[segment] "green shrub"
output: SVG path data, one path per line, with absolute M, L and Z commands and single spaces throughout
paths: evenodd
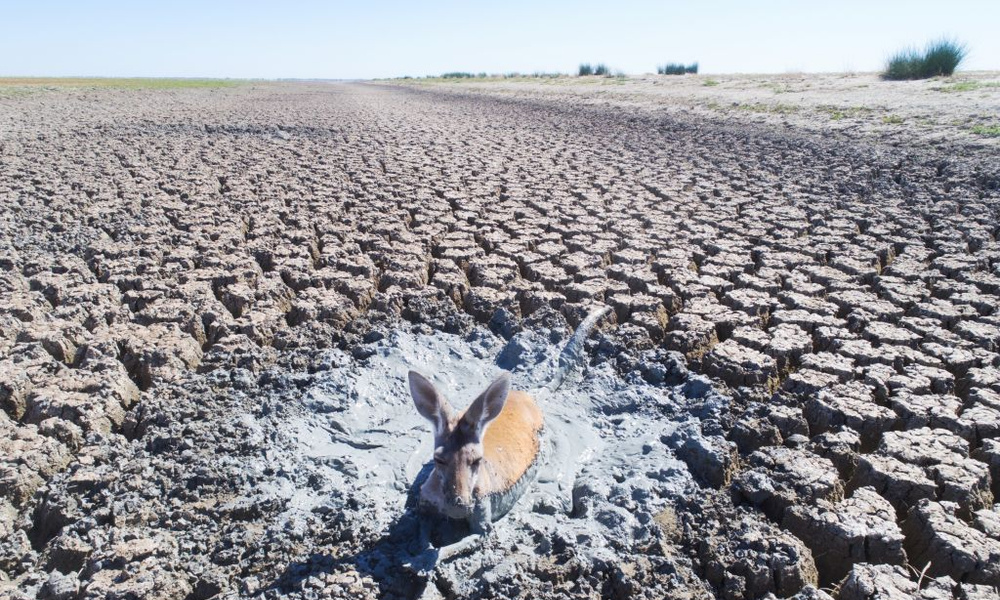
M 921 78 L 922 64 L 922 57 L 919 52 L 911 49 L 907 49 L 896 53 L 889 59 L 885 70 L 882 75 L 882 79 L 893 80 L 905 80 Z
M 686 73 L 696 74 L 698 71 L 698 63 L 696 62 L 686 66 L 680 63 L 668 63 L 657 67 L 657 73 L 663 75 L 682 75 Z
M 473 78 L 476 76 L 472 73 L 466 72 L 449 72 L 441 75 L 441 77 L 445 79 L 450 79 Z
M 611 76 L 611 69 L 604 63 L 599 63 L 595 65 L 591 65 L 590 63 L 583 63 L 579 66 L 578 75 L 581 76 L 595 75 L 602 76 Z
M 950 77 L 969 52 L 965 45 L 953 40 L 943 39 L 928 44 L 923 53 L 913 49 L 902 50 L 891 56 L 882 75 L 882 79 L 893 80 L 903 80 L 922 79 L 945 75 Z
M 942 39 L 929 45 L 924 54 L 924 69 L 927 76 L 951 76 L 955 70 L 968 54 L 968 49 L 965 45 L 954 40 Z

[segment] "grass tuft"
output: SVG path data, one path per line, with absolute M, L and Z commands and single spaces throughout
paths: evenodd
M 698 71 L 698 63 L 696 62 L 686 66 L 680 63 L 669 63 L 657 66 L 657 73 L 663 75 L 682 75 L 687 73 L 692 74 L 696 74 Z
M 939 76 L 951 76 L 968 54 L 968 48 L 963 44 L 954 40 L 942 39 L 928 44 L 923 52 L 913 49 L 902 50 L 891 56 L 888 61 L 885 70 L 882 74 L 882 78 L 888 80 L 903 80 L 924 79 Z

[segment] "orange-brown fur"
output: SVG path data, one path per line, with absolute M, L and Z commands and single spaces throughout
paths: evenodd
M 480 479 L 477 489 L 477 496 L 481 497 L 487 494 L 507 491 L 524 475 L 535 459 L 539 450 L 539 433 L 543 425 L 543 416 L 533 398 L 527 393 L 520 391 L 510 391 L 506 403 L 498 417 L 489 424 L 483 438 L 483 458 L 489 477 Z

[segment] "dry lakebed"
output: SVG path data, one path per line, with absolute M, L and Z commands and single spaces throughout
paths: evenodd
M 885 82 L 870 74 L 515 78 L 349 82 L 228 82 L 210 85 L 0 79 L 0 597 L 13 599 L 458 598 L 988 599 L 1000 591 L 1000 74 L 983 72 L 917 82 Z M 407 393 L 406 370 L 422 371 L 460 407 L 504 369 L 521 390 L 545 383 L 573 327 L 600 305 L 612 309 L 586 342 L 582 365 L 544 402 L 546 451 L 535 482 L 475 549 L 443 562 L 419 540 L 414 487 L 431 465 L 432 436 Z

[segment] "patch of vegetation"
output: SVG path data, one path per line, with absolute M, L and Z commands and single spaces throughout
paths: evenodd
M 30 94 L 45 88 L 37 87 L 28 87 L 6 86 L 0 81 L 0 99 L 12 98 L 30 95 Z
M 971 127 L 970 131 L 975 134 L 990 137 L 1000 137 L 1000 125 L 979 125 Z
M 235 86 L 245 82 L 240 80 L 222 79 L 187 78 L 86 78 L 68 77 L 62 78 L 34 77 L 18 77 L 16 78 L 0 78 L 0 87 L 47 88 L 71 87 L 76 88 L 144 89 L 175 89 L 198 88 L 219 88 Z
M 538 71 L 531 73 L 523 73 L 516 71 L 512 71 L 504 73 L 494 73 L 480 72 L 476 73 L 456 71 L 457 72 L 449 72 L 439 75 L 428 75 L 420 77 L 405 76 L 390 78 L 397 81 L 404 80 L 422 82 L 434 82 L 467 80 L 498 81 L 508 79 L 542 79 L 553 80 L 569 76 L 563 73 Z
M 897 115 L 884 115 L 881 120 L 883 124 L 895 125 L 902 124 L 906 121 L 904 118 Z
M 922 58 L 918 51 L 910 49 L 898 52 L 889 59 L 885 70 L 882 74 L 882 78 L 886 80 L 906 80 L 919 79 L 923 77 Z
M 483 73 L 483 77 L 509 79 L 556 79 L 567 76 L 565 74 L 557 72 L 542 72 L 524 73 L 513 71 L 500 75 L 496 74 L 487 76 Z
M 581 63 L 578 69 L 578 76 L 587 76 L 591 75 L 602 76 L 616 76 L 620 73 L 624 77 L 624 72 L 618 71 L 613 74 L 611 69 L 605 63 L 597 63 L 596 65 L 592 65 L 589 63 Z
M 924 72 L 936 76 L 951 76 L 968 54 L 968 49 L 966 45 L 954 40 L 942 39 L 929 45 L 925 52 L 923 59 Z
M 983 86 L 977 81 L 962 81 L 950 85 L 934 88 L 935 90 L 949 93 L 974 91 Z
M 657 66 L 657 73 L 663 75 L 682 75 L 687 73 L 694 74 L 698 73 L 698 63 L 696 62 L 686 66 L 679 63 L 669 63 Z
M 967 81 L 962 81 L 939 87 L 933 88 L 937 91 L 949 93 L 964 92 L 974 91 L 986 88 L 996 88 L 1000 87 L 1000 82 L 993 81 L 989 82 L 983 82 L 972 80 Z
M 613 73 L 609 73 L 604 76 L 604 81 L 601 83 L 604 85 L 624 85 L 627 81 L 627 75 L 622 71 L 616 71 Z
M 847 118 L 860 118 L 871 114 L 874 110 L 871 108 L 863 106 L 847 106 L 825 105 L 821 105 L 816 108 L 820 111 L 828 113 L 831 120 L 838 121 Z
M 787 104 L 777 103 L 778 104 L 758 103 L 747 103 L 745 104 L 738 104 L 737 109 L 745 111 L 758 113 L 777 114 L 791 114 L 800 111 L 799 107 Z
M 942 39 L 928 44 L 923 52 L 911 48 L 900 51 L 889 58 L 885 70 L 882 74 L 882 78 L 888 80 L 903 80 L 924 79 L 939 76 L 950 76 L 968 54 L 968 48 L 963 44 L 957 41 L 948 39 Z
M 708 79 L 704 81 L 702 85 L 708 87 L 712 87 L 717 86 L 721 83 L 719 81 L 711 79 Z

